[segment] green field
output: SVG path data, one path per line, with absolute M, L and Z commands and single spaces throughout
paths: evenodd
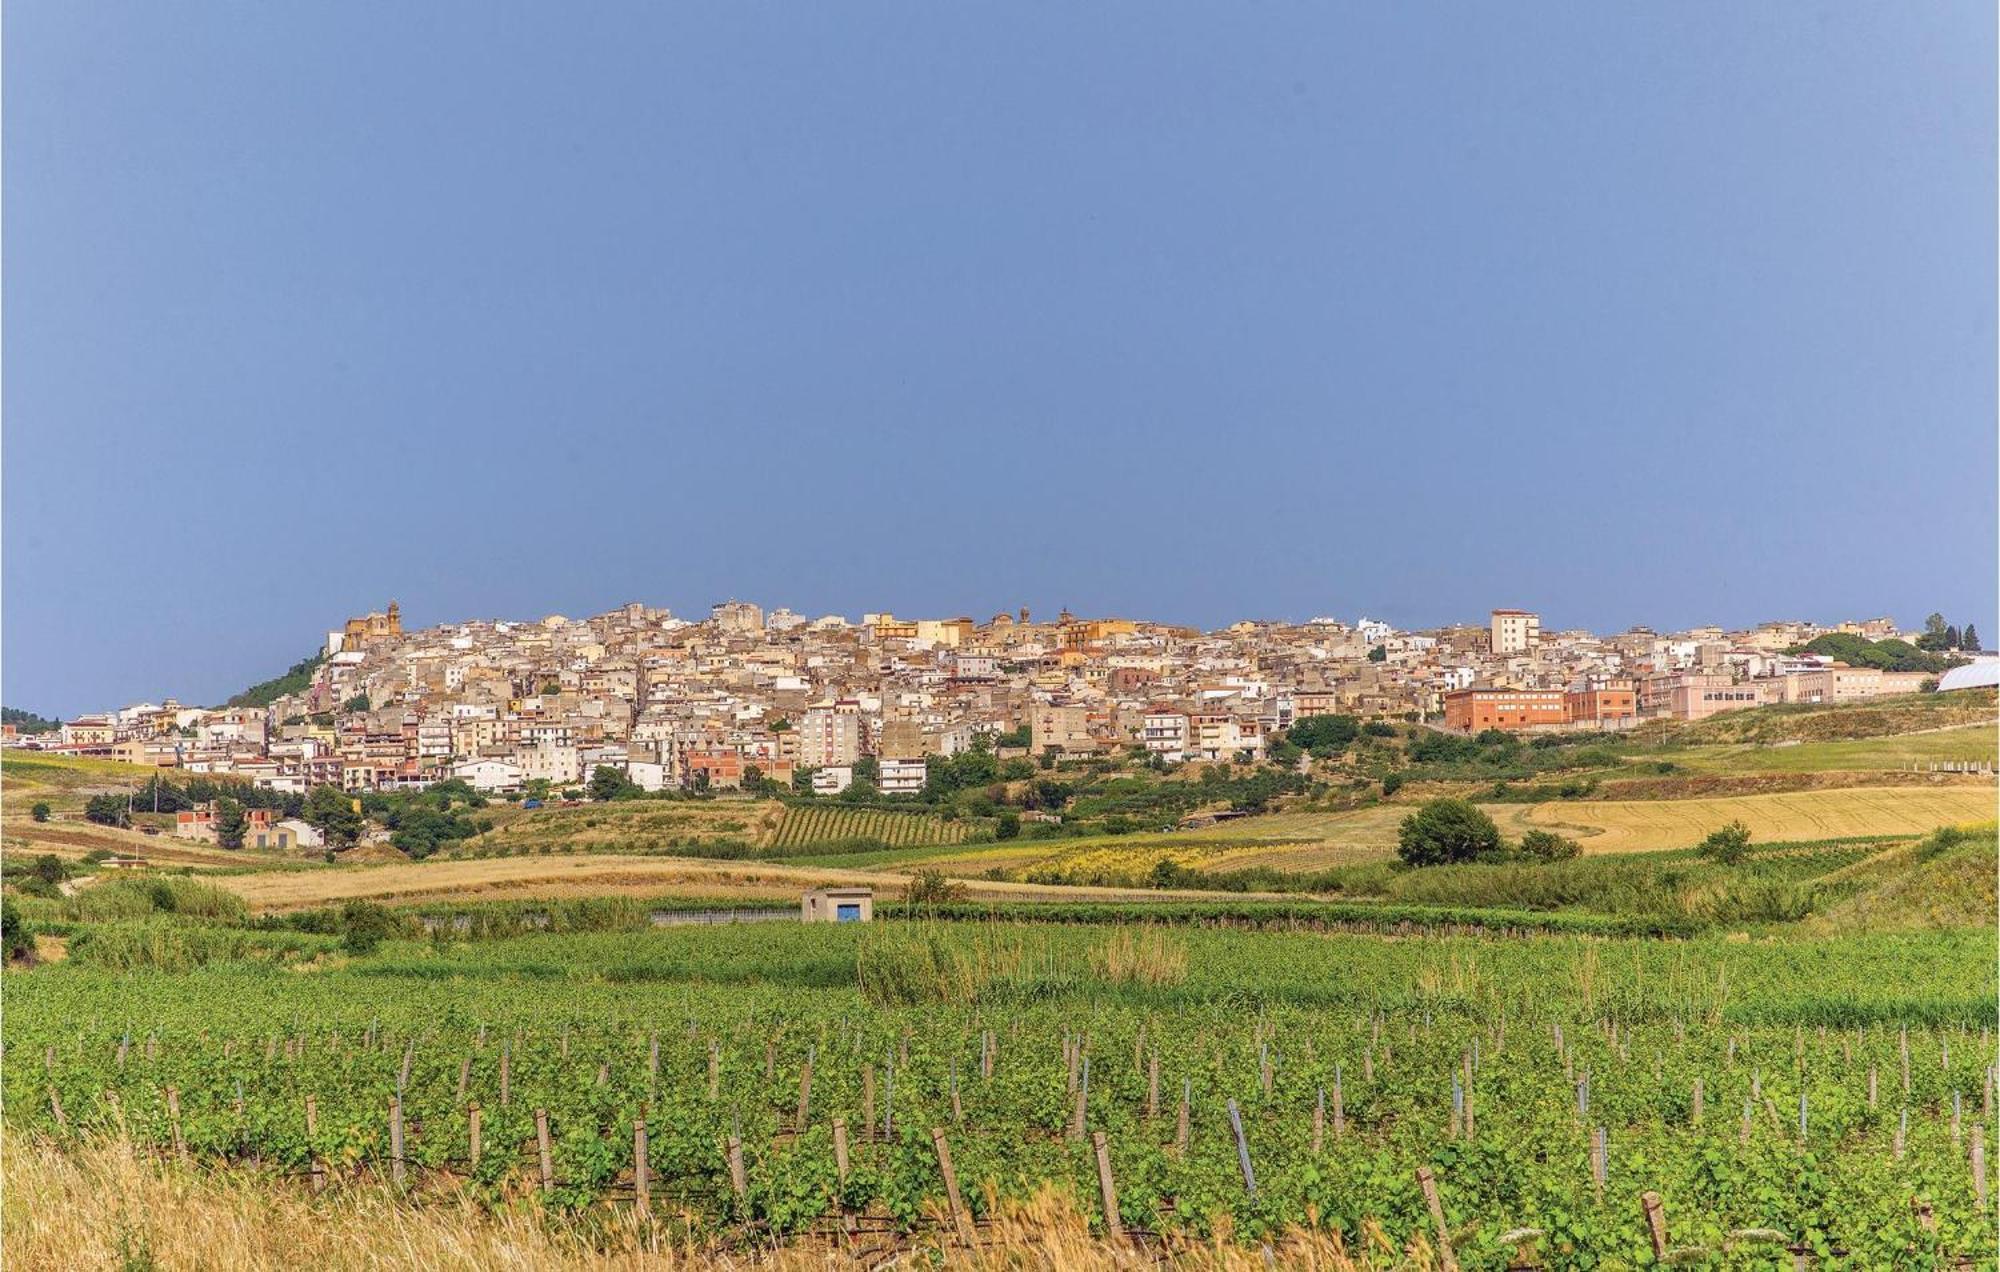
M 1103 1133 L 1126 1227 L 1252 1241 L 1314 1216 L 1358 1245 L 1372 1223 L 1395 1250 L 1435 1235 L 1414 1172 L 1435 1173 L 1452 1241 L 1468 1267 L 1501 1267 L 1514 1253 L 1508 1229 L 1542 1228 L 1542 1257 L 1564 1265 L 1648 1262 L 1640 1193 L 1660 1193 L 1681 1242 L 1719 1250 L 1729 1230 L 1774 1229 L 1779 1239 L 1879 1267 L 1930 1249 L 1989 1261 L 1994 1251 L 1950 1117 L 1954 1098 L 1981 1107 L 1988 1059 L 1978 1042 L 1994 993 L 1990 932 L 1752 945 L 1700 942 L 1368 938 L 1112 928 L 908 927 L 865 929 L 779 925 L 613 936 L 540 936 L 438 947 L 405 943 L 307 977 L 243 967 L 137 978 L 68 965 L 12 980 L 4 1073 L 8 1130 L 72 1144 L 123 1127 L 149 1152 L 263 1172 L 267 1188 L 300 1188 L 316 1167 L 336 1187 L 458 1188 L 575 1224 L 633 1206 L 633 1121 L 645 1117 L 653 1194 L 719 1246 L 825 1239 L 844 1210 L 917 1244 L 942 1239 L 945 1195 L 931 1129 L 947 1138 L 965 1205 L 978 1220 L 1056 1179 L 1098 1211 L 1090 1133 Z M 536 1111 L 547 1111 L 551 1185 L 538 1183 Z M 1246 1188 L 1228 1108 L 1235 1103 L 1258 1187 Z M 848 1128 L 850 1167 L 840 1179 L 831 1138 L 834 1117 Z M 1933 1206 L 1937 1231 L 1917 1228 L 1907 1198 L 1914 1192 Z M 1601 1185 L 1593 1182 L 1590 1144 L 1600 1131 L 1609 1151 Z M 469 1117 L 481 1106 L 483 1155 L 471 1160 Z M 400 1162 L 391 1142 L 391 1095 L 403 1117 Z M 742 1151 L 743 1189 L 731 1184 L 730 1141 Z M 1910 1062 L 1905 1092 L 1899 1029 L 1907 1025 Z M 1181 1093 L 1187 1092 L 1187 1143 L 1178 1145 Z M 803 1123 L 798 1113 L 806 1063 L 813 1068 Z

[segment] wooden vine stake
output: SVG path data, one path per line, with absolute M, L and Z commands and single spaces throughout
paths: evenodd
M 1428 1167 L 1418 1167 L 1416 1177 L 1432 1219 L 1437 1239 L 1441 1267 L 1447 1272 L 1456 1272 L 1459 1266 L 1451 1243 L 1447 1224 L 1433 1173 Z
M 1970 1160 L 1975 1196 L 1979 1212 L 1984 1216 L 1987 1208 L 1987 1178 L 1984 1124 L 1975 1124 L 1972 1129 Z
M 932 1129 L 933 1142 L 945 1186 L 953 1223 L 961 1238 L 969 1245 L 974 1244 L 966 1213 L 963 1204 L 944 1129 L 940 1127 Z
M 747 1178 L 743 1160 L 741 1138 L 736 1136 L 730 1136 L 727 1142 L 727 1156 L 732 1188 L 740 1204 L 747 1201 Z
M 1157 1118 L 1159 1106 L 1159 1062 L 1157 1053 L 1153 1053 L 1148 1059 L 1148 1088 L 1146 1117 L 1150 1121 Z
M 315 1141 L 317 1126 L 317 1100 L 315 1094 L 309 1093 L 304 1097 L 304 1119 L 310 1166 L 309 1171 L 312 1191 L 316 1194 L 323 1191 L 326 1181 L 325 1165 L 315 1150 Z
M 1094 1132 L 1092 1137 L 1104 1216 L 1106 1234 L 1113 1240 L 1123 1240 L 1125 1234 L 1120 1214 L 1105 1132 Z
M 1704 1082 L 1702 1078 L 1696 1077 L 1693 1082 L 1691 1104 L 1691 1123 L 1698 1127 L 1702 1120 L 1704 1109 Z
M 637 1208 L 642 1214 L 650 1212 L 650 1172 L 648 1156 L 648 1143 L 646 1123 L 642 1117 L 634 1121 L 633 1127 L 634 1181 Z
M 510 1106 L 511 1098 L 510 1065 L 511 1049 L 511 1042 L 503 1042 L 499 1070 L 499 1083 L 500 1103 L 503 1108 Z
M 1662 1201 L 1658 1193 L 1648 1190 L 1641 1195 L 1641 1203 L 1656 1261 L 1664 1261 L 1668 1250 L 1668 1236 Z
M 482 1108 L 476 1101 L 468 1105 L 468 1143 L 469 1161 L 472 1167 L 476 1168 L 480 1162 L 483 1147 L 482 1138 Z
M 849 1153 L 847 1124 L 844 1117 L 835 1117 L 832 1122 L 833 1140 L 838 1180 L 844 1187 L 849 1171 Z
M 399 1190 L 405 1185 L 404 1141 L 404 1119 L 400 1095 L 391 1097 L 389 1108 L 389 1131 L 392 1180 Z
M 536 1131 L 540 1188 L 545 1193 L 552 1192 L 554 1187 L 552 1156 L 548 1117 L 547 1110 L 539 1108 L 534 1111 Z

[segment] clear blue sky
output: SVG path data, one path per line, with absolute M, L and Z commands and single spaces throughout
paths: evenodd
M 696 617 L 730 595 L 800 610 L 984 616 L 1015 605 L 1199 622 L 1363 613 L 1416 627 L 1515 605 L 1595 629 L 1943 611 L 2000 635 L 1995 613 L 1995 18 L 1992 3 L 1146 4 L 192 3 L 20 0 L 7 6 L 4 51 L 4 695 L 9 705 L 65 713 L 165 695 L 210 702 L 307 654 L 342 617 L 399 598 L 409 621 L 595 612 L 638 598 Z

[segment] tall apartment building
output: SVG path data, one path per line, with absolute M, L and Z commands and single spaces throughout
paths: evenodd
M 1490 614 L 1490 647 L 1492 654 L 1501 655 L 1528 652 L 1540 642 L 1540 619 L 1538 615 L 1526 611 L 1511 609 L 1495 609 Z
M 801 715 L 794 728 L 797 738 L 796 763 L 803 767 L 816 768 L 834 765 L 851 765 L 862 756 L 861 720 L 857 704 L 850 700 L 812 707 Z

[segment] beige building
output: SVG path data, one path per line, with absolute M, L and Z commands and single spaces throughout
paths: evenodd
M 803 767 L 816 768 L 831 765 L 851 765 L 862 756 L 862 729 L 858 705 L 850 700 L 827 705 L 815 706 L 802 714 L 793 729 L 797 740 L 796 762 Z
M 808 923 L 823 922 L 870 922 L 873 916 L 873 890 L 865 887 L 833 887 L 808 891 L 802 897 L 801 920 Z
M 1538 615 L 1526 611 L 1511 609 L 1495 609 L 1490 614 L 1490 649 L 1496 656 L 1527 652 L 1540 643 L 1540 620 Z

